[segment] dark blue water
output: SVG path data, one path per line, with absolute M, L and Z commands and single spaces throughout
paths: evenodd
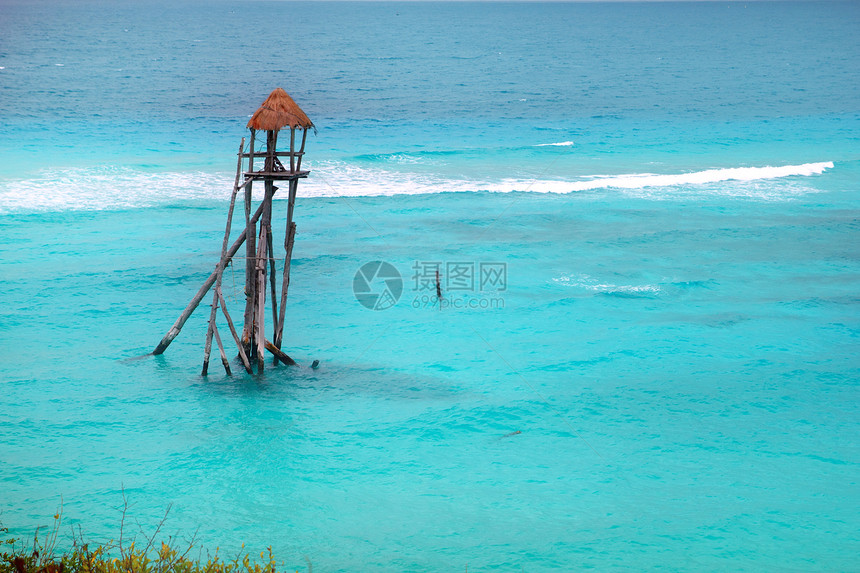
M 0 519 L 20 535 L 50 520 L 62 498 L 65 518 L 99 540 L 116 536 L 124 488 L 135 518 L 150 532 L 171 503 L 169 530 L 227 550 L 273 548 L 287 570 L 349 571 L 653 569 L 842 571 L 857 568 L 858 388 L 860 137 L 859 5 L 839 2 L 685 3 L 399 3 L 187 2 L 126 4 L 4 1 L 0 17 Z M 300 184 L 286 346 L 300 368 L 268 368 L 263 376 L 199 376 L 208 313 L 198 311 L 164 356 L 127 360 L 151 350 L 216 264 L 237 149 L 247 118 L 277 85 L 287 89 L 318 126 L 305 158 L 312 175 Z M 355 272 L 371 260 L 389 261 L 403 276 L 403 294 L 391 309 L 368 311 L 353 294 Z M 447 306 L 441 312 L 421 285 L 435 263 L 443 270 Z M 242 312 L 240 264 L 225 275 L 225 294 L 235 317 Z M 504 270 L 505 283 L 482 280 L 481 268 Z M 285 205 L 276 200 L 275 233 L 282 233 Z

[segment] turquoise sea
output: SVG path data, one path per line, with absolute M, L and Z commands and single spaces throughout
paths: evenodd
M 64 544 L 72 524 L 94 541 L 116 537 L 125 494 L 129 520 L 150 534 L 170 507 L 164 532 L 231 556 L 244 544 L 253 555 L 270 545 L 285 571 L 860 571 L 860 345 L 860 2 L 507 3 L 7 0 L 0 3 L 0 521 L 18 535 L 29 535 L 62 505 Z M 317 125 L 304 160 L 311 176 L 300 183 L 285 348 L 300 364 L 246 376 L 236 360 L 229 378 L 214 359 L 208 377 L 200 376 L 208 308 L 199 309 L 164 355 L 138 358 L 152 350 L 217 263 L 240 139 L 250 114 L 278 86 L 285 88 Z M 371 261 L 388 262 L 403 277 L 400 297 L 389 309 L 369 310 L 353 295 L 355 272 Z M 242 263 L 223 279 L 233 316 L 242 314 Z M 282 251 L 285 204 L 275 196 L 275 245 Z M 437 265 L 442 278 L 444 307 L 426 287 Z

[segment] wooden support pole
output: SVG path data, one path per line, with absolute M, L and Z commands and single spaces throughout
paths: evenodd
M 296 170 L 299 171 L 301 170 L 301 164 L 304 152 L 308 128 L 302 128 L 302 139 L 297 161 Z
M 254 307 L 256 296 L 254 284 L 256 245 L 256 224 L 252 226 L 249 219 L 252 197 L 252 184 L 248 184 L 245 189 L 246 238 L 246 271 L 245 292 L 246 300 L 242 340 L 244 345 L 249 348 L 253 345 L 254 329 Z M 251 156 L 249 160 L 248 172 L 253 171 L 254 158 L 253 156 L 256 131 L 251 128 L 250 145 Z
M 213 295 L 204 351 L 204 361 L 202 375 L 207 376 L 213 334 L 217 335 L 217 328 L 215 323 L 217 310 L 219 304 L 218 293 L 220 290 L 223 273 L 226 264 L 224 259 L 228 246 L 232 223 L 234 209 L 239 186 L 239 181 L 242 170 L 242 154 L 244 147 L 245 140 L 243 136 L 241 140 L 238 153 L 237 168 L 228 211 L 227 220 L 222 246 L 221 256 L 216 267 L 216 273 L 215 291 Z M 221 351 L 223 355 L 223 347 Z
M 256 270 L 256 259 L 257 245 L 256 243 L 257 231 L 255 223 L 250 223 L 247 228 L 246 251 L 246 272 L 245 291 L 246 301 L 243 331 L 243 343 L 247 346 L 253 346 L 254 336 L 254 325 L 255 321 L 254 310 L 256 302 L 256 287 L 254 279 Z
M 176 321 L 159 343 L 153 352 L 154 355 L 159 355 L 163 353 L 180 332 L 182 328 L 216 280 L 217 276 L 217 270 L 211 273 Z M 244 232 L 235 241 L 227 252 L 225 259 L 225 264 L 229 262 L 246 240 L 246 235 Z M 254 215 L 249 222 L 255 224 L 262 214 L 263 209 L 263 205 L 260 205 Z
M 281 348 L 285 323 L 285 309 L 290 281 L 290 274 L 291 258 L 296 230 L 296 223 L 290 222 L 285 241 L 285 248 L 286 252 L 284 264 L 280 305 L 280 312 L 275 337 L 275 346 Z
M 265 158 L 264 169 L 267 172 L 275 172 L 275 161 L 277 153 L 276 149 L 277 145 L 278 130 L 269 130 L 267 133 L 267 146 Z
M 279 321 L 277 301 L 276 290 L 276 268 L 274 255 L 272 230 L 270 225 L 267 229 L 267 245 L 269 256 L 269 278 L 273 325 L 273 329 L 277 331 Z
M 264 183 L 266 184 L 264 201 L 265 207 L 260 223 L 260 229 L 259 244 L 256 256 L 255 275 L 255 286 L 257 297 L 255 311 L 255 341 L 257 349 L 258 372 L 262 372 L 264 368 L 265 332 L 265 310 L 266 288 L 266 278 L 268 262 L 268 232 L 270 225 L 274 184 L 269 180 Z
M 227 322 L 230 331 L 237 345 L 240 358 L 246 370 L 249 374 L 253 373 L 249 360 L 236 330 L 233 322 L 227 310 L 225 301 L 220 287 L 217 287 L 216 292 L 219 299 L 221 309 Z
M 255 271 L 255 289 L 256 297 L 254 309 L 254 341 L 256 348 L 256 357 L 258 365 L 258 372 L 261 374 L 264 368 L 263 355 L 264 341 L 265 334 L 264 317 L 266 289 L 265 280 L 265 270 L 266 262 L 264 258 L 265 253 L 261 252 L 266 244 L 266 229 L 265 225 L 261 225 L 261 233 L 257 264 Z
M 297 191 L 298 181 L 297 179 L 292 179 L 294 180 L 289 181 L 288 201 L 287 218 L 288 224 L 293 222 L 293 215 L 295 204 Z
M 296 365 L 296 362 L 290 357 L 284 353 L 269 341 L 267 340 L 265 343 L 265 348 L 275 356 L 280 361 L 287 365 Z
M 223 346 L 220 336 L 216 326 L 213 330 L 214 336 L 218 346 L 222 363 L 228 376 L 232 376 L 232 372 L 225 352 Z
M 249 157 L 249 161 L 248 170 L 249 172 L 253 171 L 254 166 L 255 148 L 255 140 L 256 130 L 252 128 L 250 130 Z
M 204 358 L 201 376 L 207 376 L 211 349 L 213 332 L 215 330 L 214 320 L 211 316 L 208 324 L 207 333 L 204 351 Z M 217 310 L 217 298 L 212 307 L 212 314 Z
M 285 248 L 286 252 L 283 272 L 281 297 L 280 306 L 280 315 L 275 336 L 275 344 L 279 349 L 282 343 L 282 339 L 285 320 L 285 308 L 290 281 L 289 272 L 290 274 L 292 252 L 296 230 L 296 226 L 293 222 L 293 214 L 297 191 L 298 180 L 291 180 L 289 183 L 288 200 L 287 219 L 285 237 Z
M 290 172 L 294 174 L 296 170 L 295 163 L 295 127 L 291 127 L 290 132 Z

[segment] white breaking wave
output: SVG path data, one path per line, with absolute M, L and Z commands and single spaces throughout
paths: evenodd
M 563 141 L 565 142 L 548 143 L 534 145 L 537 147 L 552 146 L 562 147 L 573 146 L 575 142 L 571 141 Z
M 590 180 L 574 182 L 546 181 L 535 181 L 529 191 L 563 193 L 607 188 L 630 189 L 640 189 L 648 187 L 672 187 L 682 185 L 699 185 L 727 181 L 750 181 L 770 179 L 792 176 L 806 176 L 817 175 L 834 166 L 833 162 L 821 162 L 777 167 L 745 167 L 721 169 L 713 169 L 695 172 L 678 174 L 635 174 L 598 177 Z
M 553 278 L 552 281 L 562 286 L 573 287 L 600 293 L 619 294 L 625 295 L 640 296 L 655 295 L 661 293 L 661 286 L 649 284 L 641 285 L 620 285 L 604 282 L 589 275 L 585 274 L 578 274 L 576 275 L 564 275 L 560 277 Z
M 598 175 L 570 180 L 533 180 L 510 178 L 494 181 L 460 178 L 447 179 L 438 174 L 361 167 L 343 162 L 321 162 L 310 166 L 311 176 L 300 184 L 299 195 L 304 197 L 373 196 L 411 195 L 450 192 L 528 192 L 566 194 L 606 189 L 649 198 L 712 196 L 749 197 L 773 200 L 811 192 L 815 189 L 801 185 L 770 185 L 765 182 L 777 178 L 818 175 L 835 166 L 831 161 L 774 167 L 744 167 L 708 170 L 677 174 L 656 174 Z M 154 172 L 122 167 L 98 167 L 61 170 L 30 179 L 0 180 L 0 212 L 63 210 L 94 210 L 148 207 L 179 202 L 228 199 L 233 182 L 234 174 L 222 172 Z
M 802 190 L 748 185 L 714 188 L 704 188 L 715 183 L 732 182 L 749 183 L 793 176 L 814 176 L 834 167 L 833 161 L 774 167 L 745 167 L 707 170 L 680 174 L 655 174 L 651 173 L 616 175 L 600 175 L 581 177 L 576 180 L 533 180 L 510 178 L 494 181 L 485 181 L 473 179 L 444 179 L 433 175 L 358 167 L 345 164 L 323 164 L 314 171 L 303 191 L 304 196 L 379 196 L 449 192 L 493 192 L 498 193 L 527 192 L 565 194 L 604 189 L 617 189 L 651 197 L 659 197 L 661 189 L 666 196 L 676 196 L 679 189 L 685 189 L 690 194 L 719 195 L 743 197 L 778 198 L 785 195 L 813 191 L 805 186 Z
M 130 168 L 114 167 L 77 168 L 54 171 L 48 176 L 22 180 L 0 181 L 0 213 L 14 211 L 87 210 L 113 210 L 154 206 L 184 201 L 229 197 L 234 178 L 225 175 L 200 172 L 147 172 Z

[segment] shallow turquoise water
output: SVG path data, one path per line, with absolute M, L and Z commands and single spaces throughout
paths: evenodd
M 19 535 L 49 521 L 62 497 L 64 517 L 98 540 L 116 535 L 124 489 L 132 514 L 149 532 L 172 503 L 167 531 L 232 553 L 242 541 L 252 553 L 271 545 L 288 570 L 359 571 L 650 569 L 824 571 L 856 569 L 858 544 L 858 220 L 860 107 L 857 97 L 856 3 L 599 5 L 280 4 L 223 2 L 198 20 L 193 2 L 119 7 L 94 24 L 95 4 L 56 4 L 50 12 L 15 3 L 4 6 L 0 85 L 0 281 L 0 518 Z M 246 118 L 272 86 L 285 84 L 320 127 L 309 146 L 310 178 L 301 184 L 285 346 L 301 366 L 226 377 L 213 362 L 209 378 L 199 377 L 207 313 L 197 312 L 164 356 L 146 357 L 214 266 L 220 246 L 235 154 Z M 263 10 L 315 24 L 303 57 L 283 63 L 273 54 L 244 78 L 237 75 L 254 42 L 240 34 L 235 10 Z M 506 265 L 505 291 L 445 290 L 449 308 L 426 307 L 412 277 L 415 263 L 449 263 Z M 395 307 L 376 312 L 360 306 L 352 291 L 355 272 L 372 259 L 388 261 L 402 273 L 404 290 Z M 224 287 L 234 317 L 239 316 L 242 278 L 230 269 Z M 96 32 L 114 49 L 94 52 L 87 33 Z M 527 13 L 534 32 L 511 33 Z M 46 18 L 53 35 L 25 27 Z

